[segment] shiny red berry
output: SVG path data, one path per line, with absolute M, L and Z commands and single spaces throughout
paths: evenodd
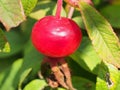
M 78 48 L 82 38 L 82 34 L 80 29 L 79 27 L 73 20 L 63 17 L 58 18 L 54 16 L 47 16 L 41 19 L 37 22 L 36 23 L 33 28 L 32 31 L 32 42 L 35 48 L 41 53 L 47 56 L 54 57 L 62 57 L 67 56 L 73 53 Z

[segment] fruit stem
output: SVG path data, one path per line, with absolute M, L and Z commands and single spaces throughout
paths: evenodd
M 58 0 L 57 2 L 57 6 L 56 15 L 54 15 L 58 18 L 60 18 L 61 11 L 62 7 L 62 4 L 63 0 Z
M 74 7 L 70 6 L 70 8 L 68 14 L 68 18 L 71 19 L 74 12 Z

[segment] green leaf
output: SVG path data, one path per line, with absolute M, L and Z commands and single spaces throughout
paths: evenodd
M 6 57 L 6 59 L 0 59 L 0 73 L 4 72 L 4 70 L 6 70 L 10 65 L 11 67 L 11 65 L 14 61 L 15 58 L 9 58 L 9 61 Z
M 74 60 L 82 67 L 88 71 L 93 72 L 91 73 L 97 74 L 98 71 L 95 69 L 101 61 L 97 54 L 96 53 L 90 41 L 87 37 L 83 37 L 80 47 L 75 53 L 70 56 L 73 60 Z
M 10 52 L 10 47 L 8 42 L 7 41 L 6 37 L 1 29 L 0 30 L 0 52 Z
M 15 90 L 17 87 L 17 83 L 16 83 L 18 78 L 16 78 L 18 72 L 22 65 L 23 61 L 23 59 L 19 59 L 13 63 L 8 69 L 3 71 L 0 75 L 0 90 Z
M 79 28 L 85 29 L 85 27 L 81 16 L 78 16 L 71 19 L 73 20 L 81 27 Z
M 120 9 L 120 5 L 109 5 L 100 9 L 101 14 L 105 16 L 106 19 L 110 22 L 112 26 L 116 28 L 120 28 L 120 13 L 118 13 L 119 9 Z
M 82 68 L 84 67 L 80 65 L 80 63 L 76 62 L 76 60 L 71 59 L 73 58 L 66 58 L 68 64 L 72 75 L 70 76 L 76 76 L 85 78 L 90 80 L 94 82 L 96 82 L 96 77 L 95 79 L 96 75 L 94 73 L 96 72 L 92 73 L 94 72 L 91 73 L 90 69 L 89 71 L 87 71 L 88 67 L 86 68 Z M 82 63 L 84 62 L 80 62 Z M 85 64 L 83 64 L 83 65 L 84 65 Z M 89 76 L 89 77 L 88 78 L 88 76 Z
M 25 72 L 27 74 L 26 72 L 30 72 L 29 71 L 30 70 L 32 69 L 31 73 L 29 73 L 29 75 L 27 75 L 27 78 L 25 78 L 25 82 L 26 82 L 32 79 L 36 78 L 36 75 L 37 77 L 39 70 L 40 72 L 40 69 L 41 65 L 40 67 L 42 60 L 42 55 L 38 52 L 36 50 L 32 45 L 30 40 L 26 45 L 25 48 L 24 55 L 24 59 L 23 57 L 24 61 L 20 70 L 19 71 L 18 75 L 21 77 L 22 74 L 23 76 Z M 19 81 L 20 83 L 20 80 L 23 78 L 20 78 Z
M 31 35 L 32 28 L 35 23 L 37 20 L 36 20 L 32 18 L 28 17 L 27 20 L 20 25 L 20 29 L 22 30 L 22 34 L 23 34 L 25 39 L 28 40 L 29 40 L 29 39 Z
M 5 35 L 8 40 L 8 41 L 10 45 L 10 52 L 8 53 L 0 52 L 0 58 L 5 58 L 9 57 L 13 55 L 15 55 L 20 52 L 23 48 L 25 43 L 25 40 L 21 33 L 15 30 L 12 30 L 8 32 L 5 32 Z M 9 51 L 9 48 L 8 49 Z
M 21 22 L 25 20 L 25 17 L 22 6 L 21 5 L 21 0 L 0 0 L 0 20 L 3 24 L 5 26 L 6 30 L 10 30 L 10 28 L 18 26 Z
M 67 90 L 63 88 L 62 88 L 58 88 L 58 90 Z
M 39 0 L 21 0 L 22 2 L 23 7 L 24 9 L 25 15 L 27 15 L 28 16 L 32 11 L 36 5 L 38 1 Z
M 22 84 L 26 78 L 30 73 L 32 70 L 32 68 L 28 68 L 30 69 L 25 70 L 22 74 L 20 78 L 18 89 L 18 90 L 22 90 Z
M 111 3 L 116 5 L 120 5 L 120 0 L 112 0 Z
M 47 0 L 42 0 L 44 1 L 40 1 L 38 2 L 36 7 L 30 15 L 29 14 L 30 17 L 35 19 L 38 20 L 43 17 L 47 15 L 51 15 L 54 8 L 55 8 L 55 4 L 57 4 L 53 1 Z
M 22 87 L 20 88 L 20 86 L 25 82 L 23 81 L 27 82 L 32 79 L 35 78 L 36 78 L 38 71 L 40 71 L 40 64 L 42 60 L 42 55 L 39 54 L 33 47 L 30 41 L 26 46 L 25 48 L 24 57 L 23 59 L 20 59 L 21 63 L 17 63 L 18 60 L 14 62 L 11 66 L 7 67 L 7 70 L 4 70 L 0 75 L 0 90 L 17 90 L 17 89 L 19 85 L 19 89 L 21 89 Z M 32 71 L 30 70 L 32 69 Z M 31 74 L 30 72 L 31 71 Z
M 51 0 L 42 0 L 44 1 L 39 1 L 36 7 L 30 15 L 30 17 L 35 19 L 38 20 L 43 17 L 47 15 L 55 15 L 56 9 L 56 2 Z M 63 7 L 62 9 L 61 16 L 66 16 L 66 13 Z
M 95 83 L 94 83 L 91 81 L 84 78 L 73 76 L 72 78 L 73 86 L 78 90 L 95 90 Z
M 120 70 L 119 72 L 119 78 L 117 82 L 116 89 L 117 90 L 119 90 L 120 88 Z
M 103 0 L 92 0 L 92 1 L 94 4 L 96 6 L 101 4 L 102 1 L 103 3 Z
M 34 80 L 27 84 L 23 90 L 40 90 L 44 89 L 45 86 L 47 86 L 46 82 L 43 80 L 38 79 Z
M 66 13 L 63 7 L 62 8 L 61 15 L 59 16 L 63 17 L 66 17 Z M 55 8 L 53 10 L 52 15 L 54 15 L 55 17 L 57 6 L 55 2 Z
M 110 64 L 107 64 L 101 63 L 99 66 L 98 74 L 96 86 L 96 90 L 119 90 L 120 86 L 120 80 L 119 82 L 120 77 L 120 73 L 117 68 Z
M 79 7 L 80 5 L 80 9 L 83 19 L 83 20 L 85 24 L 85 26 L 87 30 L 87 32 L 90 38 L 95 49 L 97 53 L 104 62 L 107 62 L 112 64 L 118 67 L 120 67 L 120 47 L 119 40 L 113 31 L 111 26 L 110 25 L 106 20 L 106 19 L 101 16 L 94 8 L 86 3 L 82 2 L 80 2 Z

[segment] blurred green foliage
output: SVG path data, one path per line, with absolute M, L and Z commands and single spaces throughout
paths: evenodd
M 56 1 L 58 0 L 32 0 L 34 4 L 28 3 L 26 4 L 22 2 L 25 0 L 21 0 L 24 7 L 24 11 L 26 14 L 26 20 L 16 27 L 11 29 L 9 32 L 6 32 L 4 27 L 1 24 L 0 27 L 3 31 L 0 30 L 0 90 L 65 90 L 64 88 L 60 87 L 56 89 L 51 89 L 53 88 L 49 87 L 45 79 L 41 77 L 38 76 L 38 72 L 42 71 L 41 70 L 41 64 L 43 57 L 43 55 L 42 55 L 36 51 L 31 42 L 31 31 L 34 24 L 37 20 L 47 15 L 53 15 L 55 14 L 56 6 Z M 109 63 L 103 62 L 96 51 L 92 41 L 88 36 L 88 33 L 85 26 L 82 18 L 81 15 L 77 9 L 75 9 L 72 19 L 80 26 L 82 30 L 83 36 L 82 42 L 78 50 L 73 54 L 65 58 L 68 63 L 71 71 L 72 77 L 73 86 L 78 90 L 119 90 L 120 86 L 120 73 L 118 69 L 116 67 Z M 101 15 L 106 18 L 107 21 L 109 21 L 114 30 L 118 36 L 119 38 L 120 36 L 120 1 L 118 0 L 93 0 L 94 6 Z M 61 15 L 65 17 L 67 16 L 67 10 L 68 12 L 67 4 L 64 2 Z M 10 49 L 10 52 L 1 52 L 1 51 L 6 50 Z M 5 43 L 9 43 L 10 47 L 9 46 L 5 47 Z M 91 17 L 91 21 L 95 19 L 96 21 L 95 17 Z M 9 6 L 13 6 L 13 3 L 9 3 Z M 98 39 L 98 45 L 100 41 Z M 24 1 L 29 2 L 29 0 Z M 2 4 L 0 0 L 0 5 Z M 109 47 L 112 48 L 116 48 L 114 47 Z M 99 48 L 101 49 L 101 45 Z M 100 20 L 99 17 L 98 20 Z M 93 14 L 88 14 L 91 15 Z M 3 38 L 5 37 L 6 39 Z

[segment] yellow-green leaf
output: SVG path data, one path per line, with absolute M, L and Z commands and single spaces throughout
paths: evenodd
M 36 79 L 27 84 L 23 90 L 43 90 L 45 86 L 47 86 L 46 82 L 44 80 Z
M 30 69 L 25 70 L 20 77 L 19 85 L 18 86 L 18 90 L 22 90 L 22 84 L 26 78 L 30 73 L 32 70 L 32 68 L 28 68 Z
M 86 3 L 82 2 L 80 2 L 79 7 L 80 5 L 80 9 L 84 23 L 85 23 L 85 26 L 87 30 L 87 32 L 89 36 L 96 51 L 99 56 L 104 62 L 107 62 L 112 64 L 118 67 L 120 67 L 120 46 L 118 37 L 117 37 L 113 31 L 112 27 L 110 25 L 103 16 L 98 13 L 94 8 Z
M 4 26 L 5 26 L 6 30 L 10 30 L 10 28 L 18 26 L 21 22 L 25 20 L 25 17 L 23 9 L 21 4 L 21 0 L 0 0 L 0 23 L 1 21 Z
M 120 86 L 118 85 L 120 85 L 119 81 L 120 77 L 120 73 L 118 69 L 112 65 L 111 64 L 107 64 L 101 63 L 99 66 L 98 74 L 96 86 L 96 90 L 120 90 L 117 88 L 120 88 Z
M 10 50 L 10 48 L 9 43 L 8 43 L 6 38 L 2 30 L 0 28 L 0 52 L 9 52 Z
M 22 65 L 23 61 L 23 59 L 19 59 L 17 60 L 10 66 L 1 73 L 0 74 L 0 90 L 14 90 L 17 88 L 18 82 L 17 84 L 18 78 L 18 73 Z
M 47 15 L 55 15 L 56 11 L 56 2 L 52 0 L 42 0 L 38 2 L 35 9 L 33 11 L 29 16 L 34 19 L 38 20 L 43 17 Z M 66 16 L 66 12 L 65 12 L 64 8 L 62 8 L 61 15 L 62 16 L 66 17 L 64 16 Z
M 101 14 L 105 16 L 105 17 L 110 23 L 114 28 L 120 28 L 120 13 L 118 12 L 120 9 L 120 4 L 118 5 L 108 5 L 100 9 Z
M 74 54 L 70 55 L 71 58 L 77 62 L 80 66 L 88 71 L 93 72 L 91 73 L 97 74 L 98 70 L 94 69 L 101 63 L 101 60 L 97 54 L 96 53 L 90 41 L 87 37 L 83 37 L 80 47 L 79 49 L 78 47 L 78 49 Z
M 24 9 L 25 15 L 29 15 L 36 5 L 38 0 L 21 0 L 22 2 L 23 7 Z

